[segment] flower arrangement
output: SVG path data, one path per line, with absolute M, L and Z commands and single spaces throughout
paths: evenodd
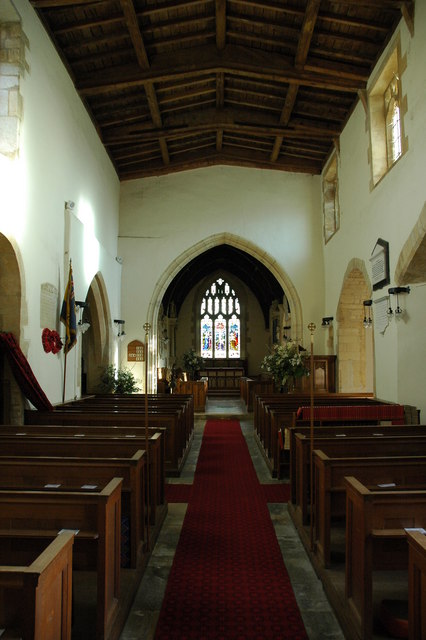
M 203 358 L 197 355 L 194 349 L 192 348 L 183 354 L 183 358 L 184 370 L 188 371 L 193 375 L 200 370 L 203 366 Z
M 261 364 L 261 368 L 272 375 L 276 385 L 283 387 L 291 379 L 309 375 L 309 370 L 306 366 L 305 361 L 305 357 L 300 354 L 298 345 L 294 342 L 288 342 L 284 345 L 274 345 L 271 353 L 265 356 Z

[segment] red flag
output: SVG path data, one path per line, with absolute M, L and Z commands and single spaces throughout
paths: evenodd
M 281 427 L 278 431 L 278 440 L 280 448 L 280 449 L 284 449 L 284 441 L 282 428 Z
M 71 260 L 70 262 L 69 274 L 60 316 L 60 320 L 64 323 L 66 331 L 64 350 L 65 354 L 67 354 L 77 342 L 77 330 L 75 304 L 74 287 Z

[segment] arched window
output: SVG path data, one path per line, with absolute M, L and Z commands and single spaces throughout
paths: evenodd
M 400 114 L 398 78 L 394 76 L 388 86 L 384 94 L 385 110 L 386 132 L 387 149 L 388 167 L 392 166 L 401 155 L 401 131 Z
M 240 303 L 235 291 L 224 279 L 219 277 L 212 283 L 203 296 L 200 307 L 201 353 L 202 358 L 240 358 Z

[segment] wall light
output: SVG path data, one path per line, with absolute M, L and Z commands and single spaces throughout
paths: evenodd
M 91 327 L 90 323 L 86 321 L 83 321 L 83 317 L 84 309 L 88 308 L 89 304 L 84 301 L 75 301 L 75 306 L 76 312 L 79 316 L 79 319 L 77 323 L 77 327 L 79 331 L 83 334 Z
M 400 318 L 406 311 L 400 307 L 399 300 L 399 294 L 406 294 L 410 293 L 410 286 L 405 287 L 393 287 L 388 289 L 389 299 L 389 306 L 387 312 L 388 317 L 392 318 L 394 314 L 396 319 Z M 393 310 L 390 296 L 392 295 L 396 296 L 396 305 L 395 310 Z
M 364 310 L 364 314 L 363 327 L 367 329 L 372 327 L 371 309 L 372 301 L 371 299 L 367 300 L 364 300 L 363 303 Z
M 121 339 L 126 335 L 124 329 L 125 320 L 118 319 L 114 319 L 114 324 L 116 325 L 117 335 L 118 338 Z
M 334 317 L 323 317 L 322 320 L 322 327 L 326 327 L 332 325 Z

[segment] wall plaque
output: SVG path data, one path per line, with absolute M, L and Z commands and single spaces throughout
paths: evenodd
M 59 318 L 58 299 L 58 289 L 53 284 L 47 283 L 42 283 L 40 289 L 40 327 L 53 329 L 57 327 Z
M 144 343 L 137 340 L 134 340 L 128 344 L 127 351 L 127 358 L 128 362 L 141 362 L 145 361 L 145 348 Z
M 377 241 L 370 258 L 372 273 L 372 277 L 373 291 L 381 288 L 390 283 L 389 268 L 389 243 L 380 238 Z

